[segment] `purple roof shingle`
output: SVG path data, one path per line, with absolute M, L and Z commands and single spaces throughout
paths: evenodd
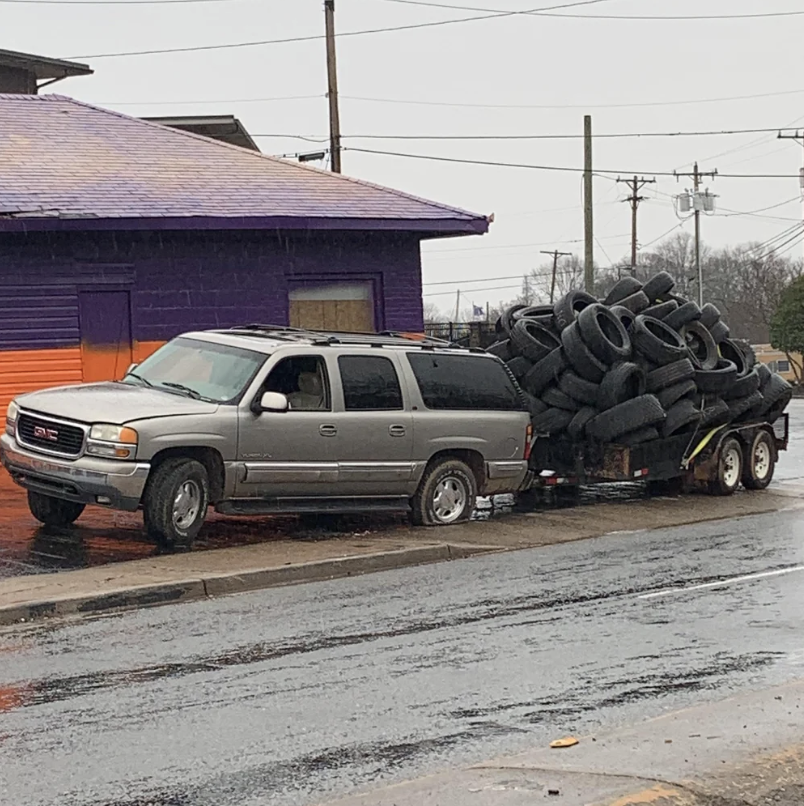
M 116 227 L 180 228 L 219 227 L 231 228 L 384 229 L 428 232 L 481 233 L 489 229 L 486 217 L 348 177 L 272 157 L 79 102 L 61 95 L 0 95 L 0 229 Z

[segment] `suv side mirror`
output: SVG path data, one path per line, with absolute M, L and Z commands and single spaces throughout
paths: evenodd
M 259 409 L 264 412 L 287 412 L 289 408 L 289 403 L 286 395 L 276 392 L 265 392 L 260 399 Z

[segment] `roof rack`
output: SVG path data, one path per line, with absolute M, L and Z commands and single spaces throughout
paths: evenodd
M 282 341 L 309 341 L 316 345 L 336 345 L 341 344 L 378 346 L 417 346 L 424 349 L 431 348 L 465 350 L 466 348 L 449 341 L 428 336 L 424 334 L 387 330 L 376 333 L 365 333 L 350 331 L 319 331 L 276 325 L 251 323 L 234 327 L 222 332 L 242 333 L 254 336 L 261 336 Z

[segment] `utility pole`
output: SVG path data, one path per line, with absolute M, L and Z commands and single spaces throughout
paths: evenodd
M 335 41 L 334 0 L 324 0 L 328 86 L 331 168 L 334 173 L 341 173 L 341 138 L 339 114 L 337 72 Z
M 627 180 L 618 178 L 617 183 L 625 183 L 631 191 L 631 195 L 624 200 L 631 204 L 632 220 L 631 257 L 631 272 L 632 276 L 636 276 L 637 254 L 637 210 L 640 202 L 646 200 L 646 197 L 640 196 L 639 192 L 645 185 L 657 182 L 655 178 L 650 180 L 634 176 L 632 180 Z
M 700 214 L 708 201 L 702 197 L 714 198 L 706 194 L 700 194 L 700 180 L 704 177 L 716 178 L 717 170 L 706 172 L 700 172 L 696 160 L 692 173 L 674 173 L 677 179 L 682 176 L 693 178 L 694 186 L 692 197 L 692 204 L 694 212 L 695 226 L 695 265 L 698 288 L 698 305 L 703 307 L 703 276 L 700 258 Z
M 554 303 L 555 292 L 557 272 L 557 268 L 558 258 L 562 256 L 571 256 L 571 253 L 566 253 L 555 250 L 551 252 L 542 250 L 541 254 L 549 255 L 553 257 L 552 274 L 550 297 L 550 304 Z
M 594 284 L 594 246 L 593 223 L 593 211 L 592 152 L 592 120 L 590 115 L 585 115 L 584 120 L 584 227 L 585 249 L 584 276 L 584 285 L 587 293 L 592 293 Z
M 780 131 L 778 134 L 778 139 L 789 139 L 794 140 L 803 146 L 804 146 L 804 133 L 796 130 L 794 134 L 785 134 Z M 804 203 L 804 166 L 800 170 L 800 185 L 802 196 L 802 200 Z

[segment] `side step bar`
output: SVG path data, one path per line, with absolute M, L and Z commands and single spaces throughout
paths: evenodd
M 343 498 L 283 498 L 261 499 L 234 499 L 222 502 L 214 508 L 218 513 L 228 515 L 309 514 L 310 513 L 333 514 L 359 514 L 381 512 L 408 512 L 410 507 L 408 497 L 364 498 L 345 497 Z

